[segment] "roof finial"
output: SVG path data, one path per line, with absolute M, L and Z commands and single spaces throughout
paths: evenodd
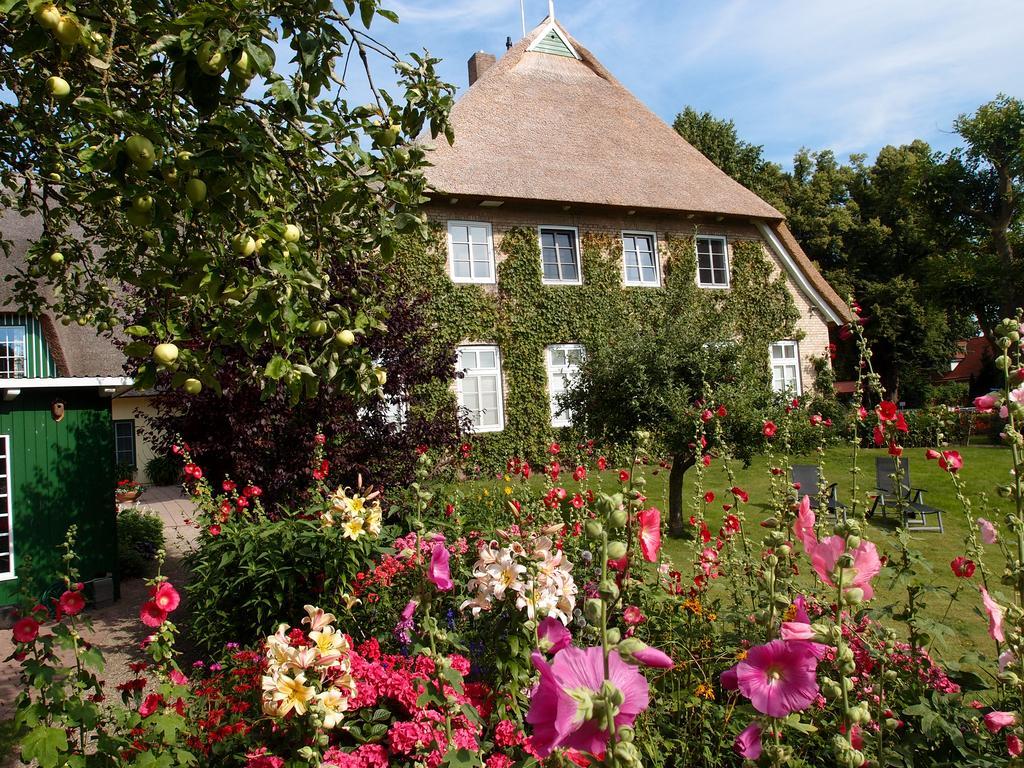
M 549 0 L 549 18 L 553 20 L 555 17 L 554 0 Z

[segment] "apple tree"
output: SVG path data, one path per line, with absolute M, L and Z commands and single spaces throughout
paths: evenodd
M 379 391 L 387 377 L 363 341 L 387 327 L 376 278 L 394 254 L 396 236 L 426 229 L 420 214 L 426 153 L 412 140 L 422 133 L 452 137 L 447 118 L 454 90 L 439 80 L 429 54 L 400 57 L 369 32 L 375 20 L 398 21 L 378 0 L 182 0 L 167 3 L 154 0 L 0 0 L 0 206 L 39 220 L 39 234 L 13 279 L 16 302 L 30 312 L 46 307 L 63 321 L 90 324 L 119 339 L 135 363 L 139 387 L 153 386 L 159 375 L 184 391 L 219 390 L 223 373 L 252 382 L 270 393 L 280 387 L 293 402 L 316 394 L 322 386 L 363 396 Z M 356 81 L 368 104 L 349 101 Z M 397 84 L 394 95 L 379 85 L 383 76 Z

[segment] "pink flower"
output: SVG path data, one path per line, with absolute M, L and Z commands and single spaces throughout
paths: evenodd
M 632 605 L 624 609 L 623 614 L 623 621 L 629 626 L 634 626 L 638 625 L 646 620 L 646 618 L 639 607 Z
M 957 451 L 942 451 L 938 463 L 940 468 L 951 473 L 956 473 L 963 465 L 963 459 Z
M 157 693 L 149 693 L 140 705 L 138 710 L 140 715 L 144 718 L 148 717 L 154 713 L 163 702 L 163 696 Z
M 160 609 L 168 613 L 173 611 L 180 605 L 180 598 L 179 594 L 169 582 L 162 582 L 150 590 L 151 597 Z
M 813 640 L 815 633 L 808 623 L 796 621 L 788 622 L 781 623 L 781 628 L 780 635 L 783 640 Z
M 170 672 L 169 677 L 170 681 L 175 685 L 187 685 L 189 681 L 188 677 L 178 669 L 174 669 Z
M 454 585 L 450 575 L 449 561 L 450 557 L 448 550 L 443 541 L 439 541 L 433 546 L 428 574 L 428 578 L 440 591 L 447 591 L 452 589 Z
M 637 520 L 640 526 L 639 539 L 642 556 L 649 562 L 656 562 L 661 546 L 661 522 L 660 511 L 656 508 L 652 507 L 641 511 L 637 515 Z
M 984 518 L 978 518 L 977 523 L 981 533 L 981 537 L 984 544 L 989 545 L 996 543 L 998 539 L 998 534 L 996 528 L 991 522 Z
M 537 627 L 538 644 L 541 650 L 553 655 L 572 644 L 572 636 L 569 630 L 557 619 L 549 616 L 542 620 Z
M 761 738 L 762 730 L 761 726 L 756 723 L 751 723 L 746 729 L 739 734 L 735 740 L 733 747 L 734 752 L 738 755 L 749 760 L 758 760 L 762 752 L 762 747 Z
M 16 643 L 25 643 L 32 642 L 38 636 L 40 625 L 36 620 L 30 617 L 24 617 L 15 622 L 12 629 L 12 636 Z
M 1015 660 L 1015 656 L 1012 650 L 1004 650 L 998 658 L 998 667 L 1000 672 L 1005 671 L 1006 667 Z
M 1019 404 L 1024 405 L 1024 387 L 1020 387 L 1013 390 L 1009 393 L 1009 398 L 1011 402 L 1014 402 Z
M 1010 732 L 1006 734 L 1006 746 L 1008 754 L 1012 757 L 1019 757 L 1024 749 L 1024 744 L 1021 740 L 1015 733 Z
M 798 509 L 797 518 L 793 526 L 794 535 L 803 545 L 809 553 L 817 543 L 817 538 L 815 532 L 815 515 L 811 508 L 811 501 L 810 496 L 804 496 L 801 500 Z
M 59 608 L 62 613 L 68 615 L 75 615 L 81 612 L 85 606 L 85 601 L 84 597 L 80 592 L 73 590 L 66 590 L 60 597 L 58 601 Z
M 1015 725 L 1017 721 L 1017 717 L 1014 713 L 1003 711 L 993 711 L 988 713 L 984 717 L 984 723 L 986 728 L 989 732 L 994 734 L 1006 727 L 1011 727 Z
M 402 611 L 401 615 L 402 621 L 407 621 L 411 620 L 419 603 L 415 600 L 410 600 Z
M 999 403 L 998 397 L 992 393 L 974 398 L 974 405 L 980 413 L 991 413 Z
M 532 745 L 539 757 L 545 758 L 557 748 L 566 747 L 594 754 L 604 751 L 608 740 L 608 732 L 601 730 L 598 719 L 587 719 L 587 710 L 580 706 L 583 699 L 599 692 L 605 682 L 603 650 L 599 647 L 580 649 L 570 646 L 559 652 L 550 665 L 538 651 L 532 654 L 532 662 L 540 674 L 540 681 L 531 694 L 531 704 L 526 719 L 533 727 Z M 615 650 L 608 656 L 608 682 L 621 694 L 623 701 L 614 719 L 616 728 L 632 726 L 636 717 L 649 706 L 649 692 L 647 680 L 636 668 L 624 662 Z
M 146 601 L 143 605 L 140 611 L 140 620 L 147 626 L 154 628 L 158 628 L 166 621 L 168 616 L 167 612 L 163 610 L 153 601 Z
M 632 658 L 644 666 L 663 669 L 670 669 L 674 668 L 674 662 L 669 656 L 659 649 L 650 646 L 646 646 L 631 654 Z
M 853 569 L 848 569 L 843 577 L 843 590 L 858 588 L 864 591 L 864 599 L 870 600 L 873 596 L 873 589 L 869 581 L 881 571 L 881 562 L 874 543 L 863 540 L 851 553 L 854 559 Z M 831 536 L 815 544 L 808 550 L 814 570 L 822 581 L 831 586 L 836 587 L 833 577 L 838 560 L 846 551 L 846 540 L 840 536 Z
M 984 586 L 979 587 L 982 598 L 984 608 L 989 620 L 989 627 L 988 631 L 991 638 L 998 642 L 1005 642 L 1005 637 L 1002 626 L 1003 616 L 1003 611 L 1000 605 L 992 599 Z
M 769 643 L 751 648 L 746 658 L 735 666 L 735 682 L 741 693 L 749 699 L 756 710 L 771 717 L 781 718 L 805 709 L 815 701 L 820 692 L 816 680 L 816 667 L 823 648 L 809 642 L 774 640 Z M 723 686 L 727 682 L 723 674 Z

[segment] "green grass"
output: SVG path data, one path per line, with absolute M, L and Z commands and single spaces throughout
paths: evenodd
M 913 545 L 931 565 L 931 572 L 922 574 L 932 586 L 952 591 L 958 586 L 948 564 L 956 556 L 965 553 L 966 517 L 949 475 L 940 469 L 935 461 L 926 461 L 923 449 L 908 449 L 904 455 L 909 458 L 912 486 L 925 489 L 925 502 L 943 511 L 944 533 L 913 533 Z M 937 592 L 927 595 L 924 616 L 940 620 L 948 609 L 945 621 L 954 631 L 948 638 L 937 638 L 932 652 L 945 661 L 958 661 L 965 653 L 978 652 L 990 658 L 994 655 L 994 645 L 987 635 L 987 622 L 980 614 L 980 599 L 976 587 L 980 574 L 975 574 L 968 589 L 962 588 L 956 602 L 950 607 L 949 595 Z M 1006 513 L 1012 511 L 1012 502 L 996 496 L 995 486 L 1008 483 L 1011 462 L 1008 448 L 976 446 L 958 448 L 965 461 L 960 474 L 972 503 L 972 516 L 984 516 L 1001 525 Z M 771 493 L 767 459 L 758 456 L 747 469 L 736 464 L 736 484 L 751 495 L 745 509 L 750 535 L 757 542 L 762 529 L 756 527 L 766 516 Z M 825 456 L 825 473 L 829 482 L 839 482 L 839 501 L 851 504 L 850 447 L 841 446 L 828 449 Z M 708 510 L 709 524 L 717 528 L 723 514 L 720 502 L 731 500 L 726 493 L 730 485 L 722 465 L 716 462 L 705 474 L 704 489 L 714 491 L 717 497 Z M 861 470 L 858 476 L 860 504 L 868 503 L 875 484 L 875 457 L 885 455 L 885 450 L 861 450 L 858 461 Z M 877 544 L 880 554 L 893 556 L 898 551 L 891 516 L 888 523 L 873 518 L 865 535 Z M 645 467 L 647 497 L 667 515 L 667 470 Z M 876 596 L 871 606 L 877 610 L 902 598 L 884 572 L 875 580 Z M 998 546 L 985 547 L 992 591 L 1009 595 L 1009 591 L 997 584 L 1005 563 Z M 669 538 L 664 545 L 667 553 L 680 563 L 690 558 L 689 542 Z M 686 515 L 690 515 L 696 472 L 687 472 L 685 493 Z M 818 462 L 816 456 L 792 457 L 791 464 Z M 984 503 L 979 499 L 982 492 L 988 495 Z

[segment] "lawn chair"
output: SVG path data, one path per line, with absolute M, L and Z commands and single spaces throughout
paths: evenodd
M 876 462 L 876 488 L 878 493 L 868 514 L 869 518 L 880 508 L 883 518 L 887 517 L 888 509 L 898 509 L 902 501 L 904 508 L 904 522 L 907 528 L 925 531 L 943 532 L 942 511 L 924 503 L 924 489 L 910 487 L 909 463 L 906 458 L 899 459 L 900 463 L 902 487 L 897 490 L 895 478 L 896 468 L 893 457 L 877 457 Z M 934 517 L 934 523 L 929 522 Z
M 806 496 L 810 496 L 814 509 L 818 510 L 823 500 L 827 505 L 828 511 L 834 519 L 838 520 L 841 514 L 845 520 L 847 507 L 837 499 L 837 483 L 833 483 L 828 486 L 823 497 L 819 495 L 819 468 L 815 465 L 793 465 L 792 470 L 792 482 L 800 485 L 797 494 L 798 503 Z

